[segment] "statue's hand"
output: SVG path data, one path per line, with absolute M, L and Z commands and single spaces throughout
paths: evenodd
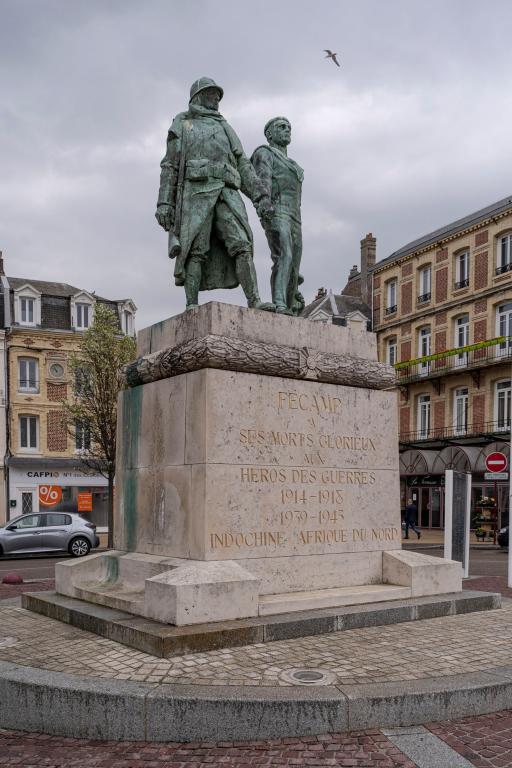
M 274 209 L 269 199 L 267 198 L 263 198 L 257 203 L 256 210 L 257 214 L 260 219 L 265 220 L 270 220 L 274 213 Z
M 173 223 L 174 215 L 173 209 L 170 205 L 164 204 L 159 204 L 157 208 L 155 216 L 159 225 L 163 227 L 168 232 Z

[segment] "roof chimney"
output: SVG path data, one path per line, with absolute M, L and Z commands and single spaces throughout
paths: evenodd
M 325 297 L 327 295 L 327 291 L 325 287 L 322 287 L 317 289 L 317 293 L 315 297 L 315 300 Z
M 364 302 L 369 305 L 371 302 L 371 279 L 370 274 L 372 269 L 376 262 L 376 239 L 370 231 L 361 242 L 361 296 Z

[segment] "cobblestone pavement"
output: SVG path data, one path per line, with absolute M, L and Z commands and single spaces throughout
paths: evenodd
M 498 713 L 428 725 L 429 730 L 446 743 L 454 750 L 463 756 L 477 768 L 512 768 L 512 710 L 506 710 Z
M 359 768 L 416 768 L 419 764 L 412 761 L 404 754 L 379 730 L 270 740 L 263 742 L 210 742 L 186 744 L 160 744 L 140 742 L 102 742 L 49 736 L 0 729 L 0 767 L 7 768 L 110 768 L 209 768 L 216 765 L 225 768 L 248 768 L 252 766 L 333 766 Z M 427 725 L 428 730 L 476 768 L 512 768 L 512 710 L 499 713 Z M 422 768 L 431 763 L 421 762 Z
M 272 642 L 163 659 L 129 648 L 115 642 L 25 610 L 16 605 L 0 604 L 0 634 L 17 639 L 0 649 L 0 659 L 24 665 L 96 678 L 112 678 L 153 683 L 180 683 L 214 685 L 282 686 L 291 684 L 281 678 L 285 671 L 298 666 L 321 667 L 335 675 L 335 684 L 353 684 L 386 682 L 448 676 L 483 670 L 498 666 L 512 665 L 512 603 L 506 602 L 503 609 L 385 626 L 364 628 L 317 636 Z M 404 654 L 409 662 L 403 664 Z
M 416 768 L 416 764 L 410 760 L 378 730 L 354 733 L 324 735 L 316 737 L 290 738 L 260 742 L 226 742 L 195 744 L 152 744 L 133 742 L 97 742 L 0 730 L 0 767 L 37 768 L 196 768 L 218 766 L 225 768 L 241 768 L 275 766 L 339 766 L 343 768 Z

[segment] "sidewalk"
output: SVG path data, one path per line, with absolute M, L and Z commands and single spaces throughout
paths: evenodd
M 418 539 L 413 530 L 409 531 L 409 540 L 402 538 L 402 544 L 404 548 L 409 547 L 418 547 L 418 545 L 440 546 L 444 546 L 444 530 L 440 529 L 420 529 L 421 533 L 421 539 Z M 492 540 L 487 539 L 485 542 L 480 542 L 472 531 L 470 537 L 470 544 L 471 548 L 482 549 L 500 549 L 498 544 L 494 545 Z

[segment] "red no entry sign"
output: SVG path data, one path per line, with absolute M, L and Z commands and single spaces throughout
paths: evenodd
M 499 452 L 492 452 L 486 459 L 486 467 L 489 472 L 496 473 L 505 471 L 507 467 L 507 458 L 503 453 Z

